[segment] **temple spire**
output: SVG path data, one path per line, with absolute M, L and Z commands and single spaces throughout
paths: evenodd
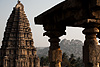
M 4 37 L 2 43 L 2 45 L 0 49 L 0 67 L 40 67 L 40 61 L 36 53 L 36 49 L 34 45 L 34 40 L 33 42 L 32 34 L 28 18 L 27 17 L 24 10 L 24 5 L 21 3 L 19 2 L 22 0 L 18 1 L 20 0 L 17 0 L 18 2 L 15 6 L 7 22 L 7 25 L 4 33 Z M 5 52 L 2 52 L 3 51 Z

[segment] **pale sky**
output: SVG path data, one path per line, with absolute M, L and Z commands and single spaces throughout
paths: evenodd
M 47 36 L 43 36 L 44 30 L 43 31 L 43 26 L 41 25 L 35 25 L 34 21 L 34 17 L 38 16 L 40 14 L 49 9 L 55 5 L 65 0 L 21 0 L 21 2 L 24 6 L 24 9 L 30 24 L 30 26 L 32 30 L 33 38 L 35 47 L 45 47 L 49 46 L 48 38 L 49 39 Z M 0 0 L 0 24 L 1 22 L 0 27 L 0 45 L 1 47 L 3 38 L 6 25 L 7 21 L 10 16 L 11 12 L 12 14 L 13 6 L 14 8 L 17 3 L 17 0 Z M 76 39 L 80 40 L 84 42 L 85 37 L 84 36 L 82 33 L 83 28 L 74 28 L 66 27 L 66 35 L 65 35 L 60 38 L 61 40 L 65 38 L 68 40 L 75 39 Z

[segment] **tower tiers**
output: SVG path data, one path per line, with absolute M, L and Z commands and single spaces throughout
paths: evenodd
M 18 1 L 18 2 L 15 7 L 14 7 L 12 12 L 7 22 L 4 34 L 4 39 L 3 37 L 2 45 L 0 49 L 0 67 L 38 67 L 40 66 L 39 61 L 39 59 L 36 54 L 36 49 L 33 44 L 34 44 L 32 36 L 32 34 L 29 22 L 25 13 L 23 4 Z

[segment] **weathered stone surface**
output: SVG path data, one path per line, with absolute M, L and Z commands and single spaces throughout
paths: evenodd
M 72 26 L 77 27 L 75 26 L 80 27 L 84 27 L 84 24 L 85 26 L 87 22 L 88 24 L 88 20 L 86 19 L 95 19 L 96 20 L 97 19 L 95 15 L 94 17 L 93 11 L 94 12 L 98 13 L 95 11 L 99 10 L 100 5 L 98 5 L 100 1 L 98 0 L 73 0 L 75 1 L 71 0 L 67 0 L 65 1 L 64 1 L 61 3 L 57 5 L 45 12 L 41 14 L 37 17 L 35 17 L 35 23 L 38 24 L 44 24 L 48 23 L 53 24 L 53 23 L 58 24 L 65 24 L 67 26 Z M 75 24 L 78 23 L 77 25 Z
M 40 62 L 38 61 L 40 61 L 38 57 L 37 58 L 36 49 L 33 44 L 34 44 L 32 36 L 31 28 L 30 27 L 29 22 L 25 13 L 23 4 L 18 1 L 17 5 L 14 8 L 8 20 L 6 28 L 4 34 L 4 39 L 3 37 L 2 45 L 0 49 L 0 67 L 40 67 Z
M 57 5 L 45 12 L 36 17 L 35 18 L 35 23 L 38 24 L 43 25 L 45 31 L 47 31 L 43 34 L 46 35 L 49 37 L 50 37 L 50 49 L 49 51 L 50 55 L 49 53 L 50 58 L 49 56 L 50 61 L 54 61 L 55 62 L 50 62 L 50 67 L 60 67 L 60 64 L 56 63 L 56 61 L 54 59 L 55 56 L 58 57 L 54 51 L 55 51 L 60 48 L 58 44 L 59 44 L 59 42 L 54 40 L 56 40 L 61 36 L 65 34 L 65 28 L 66 26 L 77 27 L 82 27 L 86 29 L 82 32 L 86 35 L 86 39 L 84 43 L 84 48 L 83 46 L 84 52 L 83 51 L 84 57 L 84 59 L 85 67 L 97 67 L 100 62 L 100 56 L 99 58 L 100 50 L 98 45 L 98 41 L 96 40 L 97 36 L 100 40 L 100 15 L 99 17 L 100 13 L 100 0 L 66 0 L 61 3 Z M 61 57 L 60 55 L 59 59 Z

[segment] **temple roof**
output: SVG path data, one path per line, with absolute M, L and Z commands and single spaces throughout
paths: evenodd
M 18 2 L 15 7 L 15 8 L 19 8 L 24 10 L 24 8 L 23 4 L 19 1 Z
M 98 18 L 96 16 L 97 11 L 96 13 L 96 11 L 100 10 L 100 3 L 96 0 L 90 0 L 92 1 L 84 0 L 66 0 L 60 3 L 48 10 L 41 14 L 36 17 L 35 18 L 35 24 L 41 24 L 39 25 L 50 24 L 59 24 L 59 25 L 63 24 L 67 26 L 78 27 L 85 27 L 87 24 L 88 23 L 96 21 Z M 97 24 L 100 22 L 96 22 Z
M 9 67 L 30 67 L 30 65 L 31 63 L 31 66 L 40 67 L 39 63 L 39 59 L 36 53 L 36 49 L 33 44 L 34 44 L 32 36 L 32 34 L 29 22 L 27 17 L 25 13 L 23 4 L 18 1 L 18 2 L 15 7 L 14 7 L 12 12 L 7 22 L 4 34 L 4 39 L 3 37 L 2 45 L 0 49 L 0 67 L 6 67 L 4 66 Z M 3 64 L 5 63 L 5 60 L 7 64 Z M 23 65 L 21 64 L 19 63 L 23 63 Z
M 12 12 L 8 20 L 7 19 L 7 24 L 5 29 L 4 36 L 2 44 L 4 44 L 1 46 L 9 48 L 10 46 L 12 48 L 11 46 L 15 47 L 14 48 L 29 45 L 26 47 L 30 47 L 35 50 L 33 43 L 35 43 L 33 41 L 32 34 L 29 22 L 27 17 L 25 13 L 23 4 L 19 1 L 18 2 L 15 7 L 14 7 Z

